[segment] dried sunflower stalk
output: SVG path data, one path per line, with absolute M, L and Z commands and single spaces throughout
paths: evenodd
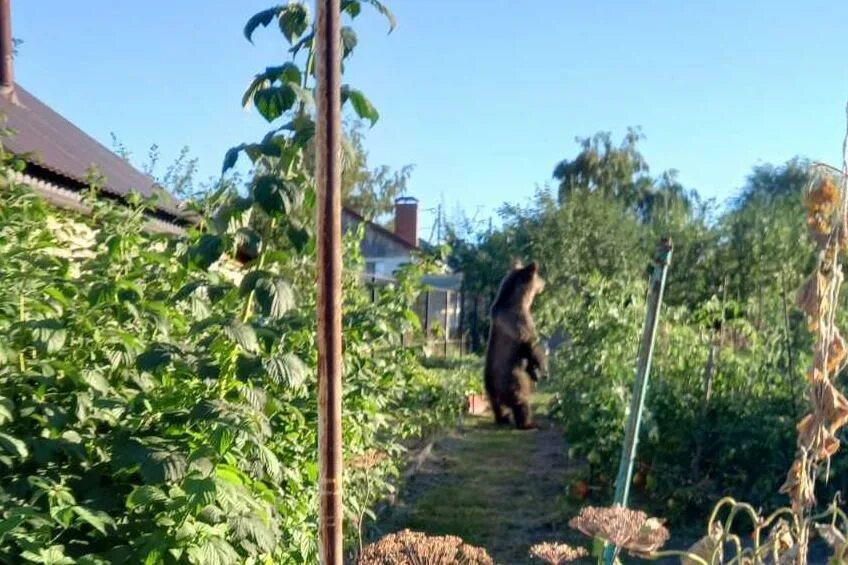
M 831 171 L 815 168 L 804 198 L 809 233 L 818 250 L 818 260 L 814 271 L 799 290 L 796 300 L 797 307 L 806 314 L 811 331 L 816 334 L 814 349 L 813 365 L 808 372 L 810 410 L 797 425 L 797 453 L 780 492 L 789 495 L 797 522 L 801 527 L 797 546 L 787 547 L 783 544 L 784 555 L 800 563 L 806 563 L 806 553 L 810 530 L 810 513 L 815 504 L 815 482 L 823 464 L 839 450 L 840 443 L 837 437 L 840 429 L 848 423 L 848 399 L 834 386 L 834 378 L 845 364 L 848 353 L 845 342 L 835 324 L 835 316 L 842 279 L 842 270 L 839 259 L 839 250 L 848 244 L 848 202 L 845 197 L 848 183 L 848 150 L 842 171 L 838 184 Z M 848 135 L 844 146 L 848 149 Z

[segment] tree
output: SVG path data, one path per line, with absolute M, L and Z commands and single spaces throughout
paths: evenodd
M 170 194 L 181 200 L 199 200 L 226 185 L 234 189 L 240 182 L 240 178 L 235 174 L 228 177 L 212 177 L 204 181 L 198 181 L 197 177 L 198 169 L 198 158 L 191 156 L 190 148 L 186 145 L 181 148 L 176 158 L 160 173 L 162 157 L 158 144 L 151 144 L 146 160 L 138 165 L 133 164 L 132 154 L 126 146 L 118 138 L 115 133 L 110 133 L 112 149 L 117 155 L 132 165 L 137 166 Z
M 414 167 L 410 163 L 397 170 L 393 170 L 386 165 L 370 168 L 364 142 L 363 124 L 361 120 L 348 121 L 343 142 L 341 190 L 344 204 L 369 220 L 378 221 L 393 211 L 395 200 L 406 193 L 407 184 Z M 311 142 L 304 152 L 305 165 L 312 168 L 314 160 L 314 148 Z
M 395 200 L 406 193 L 408 181 L 414 168 L 410 163 L 397 170 L 384 165 L 369 169 L 368 162 L 368 154 L 364 147 L 364 139 L 361 122 L 357 121 L 349 128 L 347 136 L 353 158 L 345 168 L 342 178 L 342 191 L 345 204 L 368 219 L 375 220 L 392 212 Z
M 572 160 L 565 159 L 555 166 L 553 177 L 559 181 L 559 201 L 564 204 L 575 192 L 600 192 L 608 197 L 619 199 L 629 205 L 636 206 L 640 204 L 650 191 L 653 182 L 648 175 L 648 165 L 636 148 L 638 141 L 643 138 L 637 129 L 629 128 L 622 142 L 618 147 L 614 146 L 610 132 L 600 132 L 589 138 L 576 138 L 583 150 Z

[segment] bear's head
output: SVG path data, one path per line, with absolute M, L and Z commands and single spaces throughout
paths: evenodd
M 525 267 L 519 262 L 515 262 L 512 269 L 503 280 L 494 304 L 500 307 L 513 306 L 518 306 L 529 309 L 536 295 L 544 289 L 545 281 L 539 274 L 539 266 L 534 260 Z

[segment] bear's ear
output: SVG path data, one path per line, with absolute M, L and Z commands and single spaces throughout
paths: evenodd
M 527 271 L 535 275 L 538 271 L 538 264 L 536 261 L 532 261 L 526 268 Z
M 514 257 L 511 262 L 511 266 L 513 270 L 515 270 L 523 268 L 523 263 L 521 259 L 517 257 Z

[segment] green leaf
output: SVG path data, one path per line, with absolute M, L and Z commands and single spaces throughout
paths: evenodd
M 378 121 L 379 117 L 378 111 L 364 95 L 361 91 L 346 86 L 342 86 L 342 103 L 349 99 L 356 113 L 360 118 L 368 120 L 372 126 Z
M 241 515 L 233 517 L 229 522 L 236 538 L 242 541 L 247 540 L 254 542 L 263 552 L 272 552 L 276 546 L 277 542 L 277 536 L 259 516 L 252 513 L 247 515 Z
M 75 561 L 64 553 L 64 546 L 60 545 L 54 545 L 47 548 L 40 548 L 37 553 L 30 551 L 24 551 L 21 555 L 21 557 L 31 562 L 47 565 L 74 565 Z
M 216 537 L 209 537 L 202 540 L 200 546 L 193 546 L 188 549 L 188 554 L 191 562 L 206 565 L 229 565 L 241 561 L 239 556 L 229 543 L 222 538 Z
M 15 455 L 23 459 L 27 457 L 29 453 L 25 442 L 11 435 L 0 432 L 0 448 L 10 454 Z
M 267 474 L 272 481 L 277 482 L 282 481 L 282 465 L 274 452 L 265 445 L 259 444 L 258 447 L 258 454 Z
M 257 303 L 264 315 L 275 319 L 283 316 L 296 305 L 293 290 L 289 283 L 267 271 L 252 271 L 243 278 L 240 288 L 240 293 L 243 297 L 254 291 Z
M 146 506 L 150 504 L 166 502 L 169 498 L 160 488 L 150 485 L 142 485 L 135 488 L 126 499 L 126 505 L 129 511 L 141 506 Z
M 58 352 L 64 347 L 67 337 L 67 332 L 60 319 L 45 319 L 36 321 L 30 323 L 35 341 L 40 350 L 49 354 Z
M 263 175 L 254 180 L 253 195 L 255 200 L 269 215 L 273 216 L 289 212 L 298 199 L 299 187 L 291 183 L 272 175 Z
M 287 233 L 289 239 L 292 244 L 299 253 L 304 251 L 311 238 L 309 231 L 304 228 L 296 228 L 293 226 L 289 226 Z
M 344 0 L 341 5 L 341 10 L 348 13 L 352 18 L 356 18 L 360 14 L 361 10 L 361 4 L 359 0 Z
M 10 422 L 14 421 L 14 413 L 15 407 L 14 402 L 10 399 L 4 396 L 0 396 L 0 425 Z
M 231 320 L 223 329 L 227 337 L 246 351 L 252 353 L 258 352 L 259 345 L 255 331 L 252 326 L 244 324 L 235 320 Z
M 5 519 L 0 522 L 0 541 L 2 541 L 5 535 L 15 530 L 30 518 L 30 516 L 23 513 L 14 514 Z
M 208 270 L 223 254 L 225 250 L 225 245 L 223 239 L 217 235 L 209 234 L 203 234 L 196 243 L 189 248 L 188 253 L 189 263 L 203 270 Z
M 221 425 L 215 428 L 210 438 L 211 443 L 220 456 L 228 451 L 232 444 L 234 439 L 234 435 L 232 431 L 229 427 Z
M 348 26 L 343 26 L 340 31 L 343 53 L 342 57 L 345 58 L 351 54 L 358 42 L 357 36 L 354 30 Z
M 280 7 L 274 7 L 259 12 L 250 18 L 244 28 L 243 32 L 247 40 L 252 43 L 252 36 L 254 32 L 259 26 L 266 27 L 271 23 L 280 10 Z
M 185 458 L 182 454 L 176 452 L 160 449 L 149 449 L 146 454 L 141 463 L 140 468 L 141 474 L 147 484 L 160 484 L 166 482 L 171 482 L 180 480 L 185 474 L 187 469 L 187 462 Z
M 282 83 L 293 83 L 297 85 L 301 84 L 303 78 L 300 68 L 295 64 L 291 62 L 287 62 L 280 66 L 267 67 L 263 76 L 267 79 L 273 81 L 278 81 Z
M 203 478 L 187 477 L 184 482 L 183 487 L 186 493 L 192 498 L 192 502 L 201 508 L 212 504 L 215 500 L 216 485 L 214 479 L 208 478 Z
M 238 159 L 239 154 L 245 148 L 245 144 L 241 144 L 241 145 L 231 148 L 226 152 L 223 163 L 222 170 L 222 174 L 227 172 L 230 169 L 234 167 Z
M 306 366 L 295 354 L 285 353 L 268 358 L 263 361 L 263 365 L 270 378 L 277 384 L 287 386 L 293 388 L 298 388 L 304 385 L 307 372 Z
M 289 3 L 279 14 L 279 28 L 290 44 L 294 44 L 295 40 L 305 33 L 309 25 L 309 15 L 304 5 L 299 3 Z
M 242 479 L 243 475 L 237 468 L 224 464 L 217 465 L 215 470 L 216 476 L 225 482 L 234 485 L 241 486 L 245 483 Z
M 294 105 L 298 98 L 297 93 L 290 84 L 285 84 L 278 86 L 271 86 L 258 90 L 254 93 L 253 100 L 254 104 L 259 112 L 268 122 L 272 122 L 281 116 L 285 112 L 291 109 Z
M 101 393 L 107 393 L 110 389 L 110 384 L 100 371 L 96 370 L 83 370 L 81 375 L 84 382 L 93 389 Z
M 80 520 L 90 525 L 100 532 L 105 535 L 107 534 L 107 526 L 115 526 L 114 520 L 107 514 L 103 512 L 94 512 L 82 506 L 74 505 L 76 506 L 72 506 L 72 510 Z
M 164 343 L 154 343 L 149 345 L 145 351 L 137 357 L 136 362 L 137 368 L 142 371 L 155 372 L 171 363 L 178 353 L 178 351 L 174 346 Z

